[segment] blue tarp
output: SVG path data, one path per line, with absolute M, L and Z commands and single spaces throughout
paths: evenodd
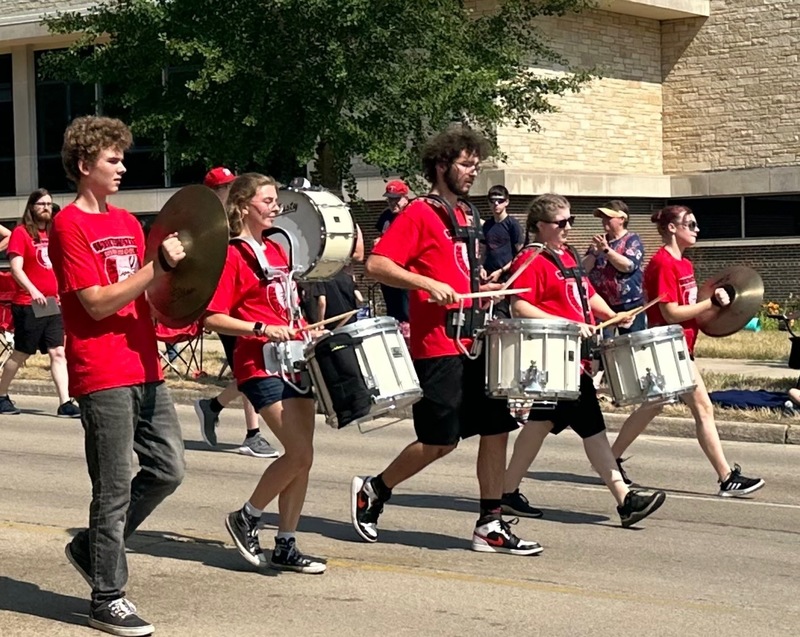
M 743 409 L 764 408 L 793 411 L 793 404 L 786 392 L 775 392 L 764 390 L 725 390 L 723 391 L 714 391 L 709 393 L 712 403 L 725 408 L 738 408 Z

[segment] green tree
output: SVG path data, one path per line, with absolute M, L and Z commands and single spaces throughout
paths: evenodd
M 483 130 L 492 140 L 498 123 L 507 123 L 537 131 L 536 115 L 554 109 L 547 98 L 578 90 L 591 76 L 588 71 L 572 69 L 548 44 L 534 25 L 535 17 L 581 10 L 593 0 L 505 0 L 493 13 L 476 15 L 466 2 L 453 0 L 117 0 L 95 6 L 86 13 L 62 13 L 45 21 L 52 32 L 82 34 L 70 48 L 52 52 L 45 59 L 44 71 L 47 76 L 105 85 L 104 110 L 124 115 L 136 135 L 165 140 L 173 166 L 225 164 L 240 170 L 261 167 L 284 179 L 314 157 L 320 182 L 333 189 L 348 181 L 353 157 L 359 157 L 386 173 L 415 174 L 419 145 L 432 133 L 457 120 Z M 536 74 L 533 66 L 564 69 L 564 74 Z

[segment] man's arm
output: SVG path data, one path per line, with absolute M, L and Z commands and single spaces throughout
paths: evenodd
M 10 268 L 12 276 L 17 283 L 31 296 L 34 302 L 43 305 L 46 303 L 45 298 L 31 281 L 23 269 L 24 259 L 20 254 L 12 254 L 10 261 Z
M 329 317 L 326 316 L 327 300 L 325 294 L 320 294 L 317 298 L 317 312 L 318 320 L 322 321 Z

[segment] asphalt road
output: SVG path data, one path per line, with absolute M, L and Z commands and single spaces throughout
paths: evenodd
M 298 542 L 304 551 L 329 558 L 329 572 L 320 576 L 256 572 L 232 549 L 222 523 L 225 514 L 243 504 L 267 462 L 235 454 L 244 430 L 240 411 L 225 412 L 220 432 L 224 452 L 209 451 L 201 441 L 192 408 L 180 406 L 187 448 L 188 476 L 182 487 L 155 512 L 131 543 L 129 595 L 160 635 L 280 634 L 290 636 L 380 634 L 458 636 L 492 634 L 559 636 L 800 635 L 800 446 L 725 442 L 728 459 L 767 479 L 767 487 L 747 501 L 715 498 L 715 479 L 695 440 L 645 437 L 634 446 L 627 468 L 642 485 L 668 489 L 668 498 L 661 510 L 632 530 L 620 529 L 611 496 L 593 475 L 576 436 L 569 434 L 550 439 L 523 484 L 523 492 L 546 511 L 544 520 L 521 520 L 515 528 L 519 535 L 539 541 L 546 549 L 538 558 L 473 553 L 468 546 L 476 516 L 475 441 L 467 441 L 460 449 L 399 488 L 381 519 L 381 542 L 371 545 L 358 541 L 349 523 L 349 485 L 352 475 L 378 472 L 413 436 L 409 422 L 401 422 L 367 434 L 318 426 L 317 456 Z M 89 588 L 63 557 L 63 545 L 86 522 L 90 487 L 84 464 L 80 422 L 53 418 L 56 400 L 18 396 L 16 403 L 28 413 L 0 420 L 0 636 L 99 634 L 84 626 Z M 272 546 L 273 506 L 261 545 Z

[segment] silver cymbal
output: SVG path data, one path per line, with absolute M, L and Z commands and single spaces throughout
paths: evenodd
M 721 271 L 713 276 L 704 283 L 698 291 L 698 302 L 710 298 L 713 294 L 715 289 L 722 287 L 727 289 L 732 299 L 731 305 L 712 312 L 707 312 L 698 317 L 697 321 L 701 331 L 709 336 L 718 337 L 728 336 L 742 329 L 760 309 L 763 303 L 764 293 L 764 285 L 761 276 L 753 269 L 743 266 L 732 266 Z

